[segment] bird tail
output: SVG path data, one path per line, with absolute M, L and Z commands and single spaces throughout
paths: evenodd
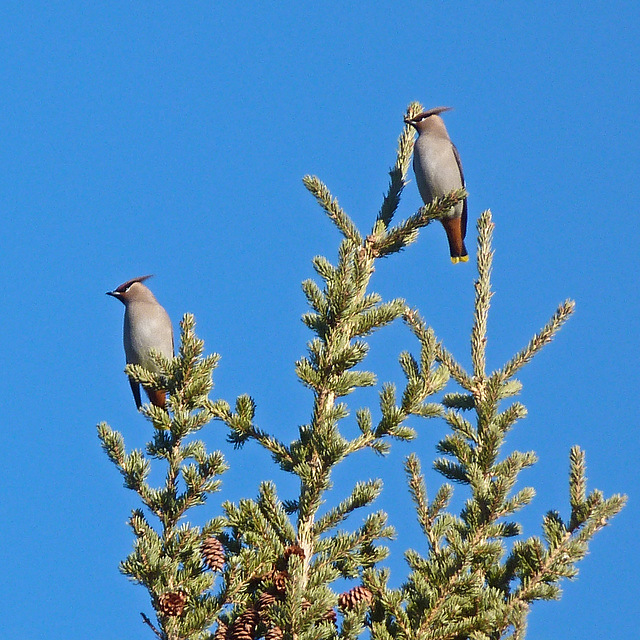
M 166 408 L 166 399 L 167 393 L 163 390 L 157 390 L 145 389 L 148 397 L 152 404 L 162 409 Z
M 464 241 L 461 216 L 456 218 L 446 218 L 442 220 L 447 236 L 450 251 L 450 255 L 452 263 L 467 262 L 469 259 L 467 250 Z

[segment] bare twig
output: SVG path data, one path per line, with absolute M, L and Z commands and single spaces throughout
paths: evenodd
M 160 640 L 165 640 L 165 639 L 162 633 L 156 628 L 148 617 L 147 617 L 142 611 L 140 615 L 141 615 L 143 619 L 144 623 L 146 623 L 152 630 Z

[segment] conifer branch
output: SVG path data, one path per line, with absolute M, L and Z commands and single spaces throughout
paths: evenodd
M 409 490 L 416 507 L 418 520 L 423 532 L 427 538 L 431 551 L 438 553 L 440 546 L 437 530 L 434 526 L 442 511 L 448 504 L 452 496 L 453 490 L 449 484 L 442 485 L 431 504 L 428 503 L 424 477 L 420 471 L 420 462 L 415 454 L 410 454 L 405 461 L 405 470 L 409 478 Z
M 412 216 L 392 228 L 381 237 L 372 239 L 373 249 L 377 257 L 383 257 L 397 252 L 416 241 L 420 229 L 439 219 L 457 204 L 466 198 L 468 194 L 464 188 L 451 192 L 440 198 L 436 198 L 430 203 L 422 207 Z
M 437 344 L 435 348 L 437 361 L 445 366 L 453 379 L 465 389 L 470 390 L 474 389 L 474 384 L 472 378 L 456 360 L 452 354 L 441 344 Z
M 328 189 L 317 177 L 308 175 L 303 178 L 303 182 L 305 186 L 312 194 L 344 236 L 347 239 L 355 246 L 362 244 L 362 239 L 355 225 L 339 205 L 337 199 L 333 198 Z
M 543 327 L 541 331 L 532 338 L 528 345 L 508 362 L 499 373 L 502 379 L 507 379 L 511 377 L 521 368 L 531 360 L 535 354 L 539 352 L 546 344 L 550 343 L 554 336 L 568 319 L 575 309 L 575 303 L 571 300 L 567 300 L 559 306 L 556 312 L 548 323 Z
M 572 509 L 569 530 L 572 532 L 585 522 L 586 515 L 584 512 L 584 506 L 586 503 L 586 486 L 585 463 L 585 457 L 584 452 L 577 446 L 571 448 L 570 461 L 570 480 L 569 484 L 570 490 L 570 504 Z
M 124 477 L 125 485 L 138 493 L 143 503 L 160 521 L 159 531 L 152 527 L 140 509 L 133 510 L 129 523 L 136 537 L 134 550 L 120 565 L 121 571 L 148 589 L 158 619 L 159 629 L 143 614 L 144 621 L 162 640 L 179 640 L 201 634 L 214 622 L 224 603 L 209 593 L 215 579 L 213 572 L 202 570 L 201 544 L 221 531 L 223 522 L 219 519 L 210 520 L 203 528 L 178 523 L 189 509 L 205 502 L 208 495 L 220 489 L 216 478 L 227 469 L 221 452 L 207 454 L 203 441 L 183 442 L 186 437 L 198 431 L 214 417 L 213 404 L 207 399 L 212 387 L 212 373 L 220 359 L 217 355 L 202 357 L 204 343 L 195 336 L 193 316 L 186 314 L 181 323 L 181 344 L 178 356 L 171 360 L 155 356 L 161 373 L 155 374 L 137 366 L 128 366 L 127 375 L 148 386 L 168 389 L 169 397 L 166 410 L 150 405 L 143 406 L 142 413 L 153 426 L 153 438 L 147 445 L 146 454 L 136 449 L 127 455 L 122 436 L 104 423 L 98 424 L 98 433 L 105 451 Z M 152 459 L 165 460 L 167 467 L 164 487 L 153 488 L 147 483 Z
M 491 296 L 492 233 L 494 227 L 489 210 L 483 213 L 478 222 L 478 279 L 475 284 L 475 302 L 471 341 L 473 377 L 466 373 L 452 354 L 431 337 L 434 357 L 468 393 L 448 393 L 442 403 L 450 409 L 443 415 L 452 430 L 437 445 L 444 457 L 435 461 L 434 467 L 447 478 L 469 487 L 470 494 L 459 517 L 442 512 L 452 495 L 451 485 L 443 485 L 430 506 L 417 458 L 412 455 L 406 461 L 409 487 L 430 553 L 423 559 L 414 550 L 405 553 L 412 573 L 399 593 L 402 607 L 381 587 L 375 592 L 379 604 L 386 613 L 386 627 L 371 625 L 375 640 L 391 635 L 395 640 L 414 638 L 524 638 L 526 619 L 532 601 L 559 597 L 559 580 L 576 575 L 575 563 L 585 555 L 589 539 L 623 507 L 625 497 L 615 495 L 607 500 L 596 490 L 587 496 L 583 454 L 575 447 L 571 454 L 570 483 L 571 520 L 567 527 L 556 512 L 548 512 L 543 523 L 544 541 L 534 537 L 515 542 L 506 559 L 505 539 L 521 534 L 520 524 L 504 520 L 532 501 L 535 491 L 528 486 L 512 495 L 519 472 L 537 461 L 534 452 L 513 452 L 501 461 L 499 455 L 507 433 L 527 412 L 519 401 L 499 412 L 499 402 L 520 392 L 521 384 L 511 377 L 551 339 L 573 310 L 573 302 L 565 302 L 544 329 L 501 370 L 487 377 L 486 370 L 487 322 Z M 425 329 L 416 311 L 408 311 L 404 318 L 418 336 Z M 407 354 L 401 363 L 410 380 L 418 371 L 417 362 Z M 403 609 L 410 621 L 411 632 L 391 621 L 398 618 Z M 460 412 L 474 410 L 476 419 L 475 425 Z
M 415 135 L 415 129 L 407 124 L 404 128 L 398 140 L 397 155 L 396 163 L 389 173 L 390 177 L 390 183 L 377 219 L 383 223 L 385 229 L 387 229 L 396 211 L 399 204 L 402 192 L 407 183 L 406 177 L 408 172 L 412 154 Z M 410 118 L 416 115 L 422 111 L 422 105 L 416 102 L 408 106 L 406 117 Z
M 380 494 L 382 490 L 382 482 L 379 480 L 365 482 L 358 482 L 354 488 L 351 495 L 316 521 L 314 527 L 314 534 L 318 537 L 328 530 L 336 526 L 346 519 L 347 516 L 357 509 L 372 503 Z
M 494 226 L 490 211 L 486 210 L 481 215 L 477 223 L 478 233 L 478 241 L 477 264 L 479 277 L 475 284 L 474 321 L 471 334 L 471 353 L 473 365 L 473 374 L 478 379 L 484 378 L 486 363 L 487 321 L 492 294 L 490 286 L 490 279 L 493 254 L 491 247 L 492 234 Z
M 160 640 L 165 640 L 165 638 L 161 633 L 153 624 L 149 618 L 142 612 L 140 614 L 142 618 L 144 623 L 150 627 L 151 629 Z
M 230 429 L 227 439 L 236 448 L 240 448 L 250 439 L 254 439 L 272 454 L 273 459 L 286 471 L 290 471 L 293 465 L 293 461 L 288 447 L 278 439 L 257 427 L 253 421 L 255 414 L 255 402 L 250 396 L 242 395 L 237 398 L 235 412 L 232 412 L 228 404 L 220 402 L 210 404 L 210 411 L 215 418 L 223 421 Z
M 386 301 L 368 289 L 377 260 L 402 250 L 416 239 L 420 229 L 444 215 L 467 194 L 463 188 L 435 200 L 396 226 L 390 227 L 404 189 L 413 147 L 413 129 L 406 126 L 399 137 L 395 166 L 389 171 L 390 183 L 370 235 L 365 238 L 318 177 L 306 176 L 302 181 L 343 235 L 335 265 L 321 255 L 312 260 L 321 283 L 306 279 L 302 286 L 310 308 L 301 319 L 314 335 L 295 367 L 299 380 L 313 392 L 311 419 L 288 445 L 255 425 L 256 404 L 249 394 L 237 397 L 233 410 L 227 401 L 208 399 L 219 355 L 203 356 L 204 344 L 195 334 L 193 316 L 183 317 L 179 354 L 171 360 L 152 353 L 157 372 L 128 364 L 126 374 L 149 389 L 168 389 L 167 409 L 146 405 L 141 413 L 153 426 L 153 437 L 145 449 L 127 452 L 122 435 L 102 422 L 97 429 L 105 453 L 123 476 L 125 486 L 137 492 L 145 509 L 134 509 L 128 522 L 136 539 L 132 553 L 121 563 L 121 571 L 148 589 L 159 626 L 142 614 L 145 624 L 162 640 L 354 640 L 368 628 L 372 640 L 523 640 L 532 602 L 559 597 L 561 580 L 577 575 L 576 563 L 585 556 L 590 539 L 625 505 L 626 496 L 605 497 L 598 489 L 587 493 L 584 454 L 577 446 L 571 449 L 569 477 L 570 517 L 566 523 L 556 510 L 543 517 L 542 535 L 512 540 L 523 533 L 513 514 L 531 502 L 536 492 L 530 486 L 516 490 L 519 472 L 537 462 L 535 453 L 515 451 L 500 457 L 508 433 L 527 413 L 521 402 L 501 403 L 519 393 L 523 385 L 512 377 L 552 338 L 573 311 L 574 303 L 567 300 L 531 342 L 500 369 L 487 376 L 486 351 L 491 290 L 493 223 L 488 209 L 478 219 L 477 278 L 471 340 L 472 373 L 468 373 L 438 340 L 419 314 L 400 299 Z M 442 417 L 451 431 L 438 442 L 435 469 L 469 493 L 458 516 L 448 512 L 454 486 L 443 482 L 430 503 L 417 454 L 405 460 L 409 489 L 426 543 L 425 556 L 411 549 L 404 553 L 411 573 L 400 589 L 389 589 L 389 571 L 376 568 L 389 552 L 382 542 L 395 534 L 384 513 L 368 509 L 383 489 L 381 480 L 357 482 L 345 499 L 321 513 L 336 465 L 367 447 L 380 454 L 388 452 L 390 438 L 410 440 L 416 436 L 409 417 Z M 218 489 L 226 464 L 221 452 L 208 453 L 202 440 L 187 439 L 215 418 L 229 426 L 227 441 L 238 449 L 251 439 L 261 444 L 282 469 L 297 476 L 300 488 L 294 499 L 281 500 L 274 482 L 261 482 L 256 498 L 223 503 L 224 514 L 197 527 L 185 522 L 186 514 Z M 377 422 L 370 407 L 357 408 L 354 419 L 360 435 L 347 438 L 341 427 L 351 414 L 345 398 L 360 388 L 378 384 L 375 373 L 360 368 L 368 353 L 367 336 L 402 317 L 420 345 L 419 356 L 404 350 L 398 358 L 406 382 L 400 391 L 391 381 L 381 384 Z M 164 486 L 150 486 L 151 464 L 166 464 Z M 359 509 L 367 509 L 361 525 L 349 532 L 341 525 Z M 340 577 L 362 582 L 338 597 L 332 588 Z M 445 394 L 441 403 L 428 400 L 444 389 L 450 376 L 463 390 Z M 423 110 L 418 102 L 407 109 L 409 118 Z
M 352 439 L 343 438 L 338 424 L 348 416 L 347 404 L 338 401 L 358 388 L 376 384 L 374 373 L 355 369 L 367 356 L 368 348 L 362 338 L 392 322 L 407 311 L 403 300 L 384 301 L 368 290 L 375 259 L 398 251 L 415 238 L 419 229 L 445 213 L 467 194 L 461 190 L 436 201 L 390 231 L 385 231 L 398 205 L 410 162 L 413 134 L 407 127 L 400 136 L 396 163 L 390 174 L 390 185 L 372 234 L 365 239 L 318 178 L 306 176 L 303 182 L 345 237 L 339 248 L 337 264 L 333 265 L 324 257 L 314 257 L 313 266 L 324 282 L 324 288 L 311 281 L 304 281 L 303 289 L 311 308 L 302 320 L 317 336 L 308 343 L 308 354 L 296 362 L 296 372 L 301 381 L 315 393 L 311 423 L 300 428 L 298 439 L 287 446 L 255 428 L 253 404 L 242 401 L 232 413 L 228 407 L 220 406 L 211 411 L 231 427 L 230 441 L 238 446 L 253 438 L 269 449 L 284 469 L 300 477 L 300 497 L 282 504 L 282 514 L 297 514 L 296 539 L 289 542 L 301 549 L 300 574 L 287 590 L 283 606 L 293 605 L 304 594 L 307 599 L 315 580 L 330 566 L 343 575 L 356 575 L 363 567 L 384 557 L 386 551 L 372 543 L 389 534 L 379 518 L 369 519 L 359 533 L 347 535 L 338 533 L 326 535 L 354 510 L 370 504 L 380 490 L 376 484 L 357 485 L 349 498 L 319 519 L 317 513 L 328 488 L 333 467 L 351 454 L 368 447 L 382 454 L 387 451 L 386 437 L 410 439 L 414 431 L 403 424 L 410 415 L 434 416 L 442 413 L 439 405 L 425 402 L 426 398 L 443 388 L 448 376 L 446 368 L 437 366 L 435 340 L 422 321 L 413 325 L 421 346 L 420 364 L 407 353 L 399 357 L 408 382 L 398 405 L 393 385 L 383 385 L 380 397 L 381 420 L 374 427 L 369 409 L 359 410 L 356 415 L 361 435 Z M 227 516 L 239 533 L 241 522 L 246 532 L 230 545 L 239 550 L 244 575 L 250 576 L 268 560 L 254 547 L 261 538 L 268 548 L 276 543 L 267 526 L 277 514 L 254 515 L 254 524 L 262 523 L 260 531 L 250 535 L 248 504 L 242 503 L 240 512 L 227 505 Z M 294 616 L 287 626 L 294 636 L 301 633 L 305 617 Z M 324 549 L 328 553 L 320 565 L 311 559 Z M 358 626 L 342 625 L 342 633 L 346 638 Z M 418 104 L 410 106 L 411 113 L 422 107 Z

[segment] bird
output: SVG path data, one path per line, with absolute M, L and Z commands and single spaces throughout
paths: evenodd
M 413 166 L 419 191 L 425 205 L 431 203 L 433 199 L 466 186 L 459 154 L 455 146 L 450 139 L 443 120 L 439 114 L 451 110 L 451 107 L 437 107 L 404 119 L 405 123 L 414 127 L 419 134 L 414 146 Z M 464 243 L 467 224 L 467 198 L 455 205 L 452 210 L 440 218 L 446 232 L 450 251 L 451 262 L 455 263 L 468 261 L 468 253 Z
M 151 348 L 166 358 L 172 358 L 174 354 L 174 344 L 172 323 L 165 309 L 160 305 L 151 290 L 142 283 L 153 276 L 147 275 L 129 280 L 106 294 L 121 301 L 125 307 L 123 334 L 124 347 L 127 364 L 137 364 L 154 373 L 158 373 L 158 367 L 149 354 Z M 165 409 L 166 405 L 166 391 L 144 389 L 152 405 Z M 139 383 L 129 378 L 131 388 L 137 408 L 142 407 Z

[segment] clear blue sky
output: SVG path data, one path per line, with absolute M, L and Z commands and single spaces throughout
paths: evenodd
M 116 566 L 131 550 L 132 536 L 125 522 L 136 501 L 100 448 L 94 425 L 103 419 L 123 433 L 128 446 L 142 447 L 149 435 L 148 424 L 137 414 L 123 370 L 122 306 L 103 294 L 133 276 L 155 273 L 150 285 L 177 325 L 184 311 L 194 312 L 207 349 L 223 355 L 213 395 L 232 401 L 242 392 L 257 399 L 257 424 L 289 441 L 309 418 L 312 396 L 295 378 L 293 366 L 311 336 L 299 319 L 306 306 L 299 282 L 313 275 L 310 262 L 316 253 L 335 259 L 339 236 L 300 182 L 307 172 L 320 176 L 364 231 L 373 224 L 408 102 L 456 107 L 444 117 L 465 166 L 472 222 L 468 244 L 475 255 L 475 217 L 489 207 L 496 221 L 493 307 L 490 318 L 489 367 L 496 368 L 526 343 L 567 296 L 576 299 L 577 312 L 558 337 L 520 376 L 529 417 L 517 426 L 508 446 L 538 451 L 540 463 L 521 477 L 539 493 L 522 517 L 528 535 L 539 534 L 542 515 L 554 507 L 568 514 L 567 476 L 569 448 L 578 443 L 586 450 L 590 488 L 629 493 L 629 506 L 595 540 L 575 582 L 565 584 L 561 602 L 536 604 L 530 617 L 529 638 L 633 638 L 638 628 L 638 388 L 638 221 L 640 8 L 637 2 L 448 3 L 395 1 L 386 3 L 277 3 L 4 2 L 0 8 L 0 208 L 0 284 L 3 294 L 2 445 L 3 493 L 0 501 L 2 638 L 99 639 L 151 637 L 138 612 L 152 613 L 145 589 L 128 583 Z M 450 265 L 443 230 L 434 224 L 409 250 L 378 265 L 372 286 L 387 298 L 402 296 L 419 309 L 451 351 L 467 364 L 475 265 Z M 389 561 L 397 585 L 404 579 L 404 544 L 421 545 L 401 470 L 403 456 L 415 449 L 428 470 L 445 423 L 413 421 L 420 437 L 411 445 L 395 445 L 386 462 L 364 455 L 338 469 L 334 499 L 344 496 L 354 481 L 380 475 L 388 489 L 381 502 L 400 533 Z M 295 488 L 254 444 L 234 452 L 218 423 L 202 433 L 210 448 L 222 448 L 231 466 L 222 491 L 195 515 L 196 523 L 220 512 L 220 501 L 256 495 L 259 479 L 274 478 L 287 499 Z M 401 380 L 396 354 L 416 344 L 400 323 L 374 337 L 368 365 L 384 380 Z M 411 215 L 421 203 L 412 182 L 398 216 Z M 349 398 L 354 408 L 375 398 L 364 393 Z M 441 479 L 429 472 L 427 485 L 432 496 Z

